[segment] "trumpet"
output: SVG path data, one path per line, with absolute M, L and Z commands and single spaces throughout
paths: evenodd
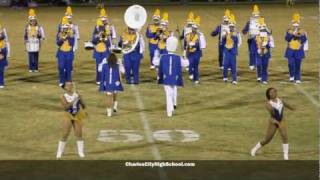
M 61 38 L 59 39 L 66 40 L 70 35 L 70 29 L 68 28 L 63 28 L 61 32 L 60 33 L 59 37 Z

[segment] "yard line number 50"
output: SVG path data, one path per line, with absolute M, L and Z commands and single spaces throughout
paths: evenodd
M 136 130 L 100 130 L 97 140 L 101 142 L 108 143 L 127 143 L 143 141 L 144 137 L 143 132 Z M 194 131 L 192 130 L 157 130 L 152 133 L 153 139 L 157 141 L 168 142 L 180 142 L 184 143 L 198 141 L 200 137 L 200 135 Z

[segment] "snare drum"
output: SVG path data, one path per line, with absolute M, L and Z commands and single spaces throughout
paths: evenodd
M 40 47 L 40 40 L 37 38 L 31 38 L 27 41 L 26 46 L 26 48 L 28 52 L 38 52 Z

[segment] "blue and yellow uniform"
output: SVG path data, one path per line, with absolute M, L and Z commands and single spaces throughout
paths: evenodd
M 248 41 L 247 39 L 249 54 L 249 65 L 251 70 L 253 70 L 255 68 L 256 64 L 256 52 L 257 50 L 255 44 L 255 37 L 259 32 L 258 24 L 258 20 L 260 15 L 260 13 L 258 5 L 254 5 L 253 8 L 252 17 L 250 17 L 250 19 L 246 24 L 242 31 L 242 32 L 244 35 L 248 34 Z
M 154 22 L 154 24 L 150 24 L 147 28 L 146 33 L 146 37 L 148 38 L 149 42 L 149 48 L 150 62 L 151 66 L 154 66 L 152 62 L 155 52 L 156 48 L 157 50 L 157 45 L 159 41 L 159 38 L 157 37 L 157 33 L 160 28 L 159 19 L 160 21 L 160 10 L 158 9 L 156 9 L 152 18 L 152 19 Z
M 93 53 L 93 57 L 96 61 L 96 82 L 100 84 L 100 80 L 101 76 L 99 70 L 98 72 L 98 67 L 100 63 L 101 63 L 103 59 L 108 57 L 111 51 L 111 44 L 109 36 L 110 34 L 110 30 L 105 28 L 105 27 L 102 22 L 101 19 L 98 19 L 97 22 L 98 31 L 92 35 L 92 42 L 95 46 Z
M 187 34 L 185 40 L 184 47 L 186 50 L 186 57 L 188 58 L 189 62 L 189 75 L 192 75 L 193 77 L 193 81 L 198 81 L 199 79 L 199 67 L 200 59 L 202 56 L 202 51 L 200 48 L 199 37 L 197 33 L 193 32 Z
M 6 43 L 5 39 L 6 39 L 5 35 L 3 31 L 1 31 L 0 34 L 0 85 L 2 88 L 5 84 L 4 79 L 4 72 L 7 65 L 8 67 L 7 54 L 7 50 Z M 1 29 L 3 28 L 1 27 L 0 27 Z
M 166 48 L 166 41 L 168 37 L 169 39 L 170 33 L 167 28 L 168 26 L 169 21 L 168 20 L 169 16 L 167 12 L 165 12 L 164 11 L 163 16 L 161 20 L 161 25 L 160 27 L 162 32 L 159 35 L 158 39 L 157 50 L 159 54 L 159 55 L 168 54 L 168 52 Z
M 66 18 L 65 16 L 62 20 L 62 25 L 66 29 L 57 34 L 56 41 L 57 46 L 58 44 L 58 50 L 56 56 L 58 60 L 59 79 L 60 85 L 62 85 L 67 81 L 71 81 L 72 79 L 73 62 L 74 58 L 74 53 L 73 48 L 75 40 L 72 30 L 69 28 L 68 23 Z
M 125 70 L 125 73 L 126 83 L 131 84 L 139 84 L 139 71 L 141 59 L 143 58 L 143 47 L 144 45 L 141 39 L 141 38 L 138 37 L 134 31 L 135 30 L 129 30 L 134 32 L 130 33 L 128 29 L 123 32 L 121 38 L 120 36 L 119 46 L 122 47 L 134 45 L 135 41 L 138 41 L 137 45 L 136 45 L 132 51 L 127 53 L 123 55 L 123 62 Z M 136 39 L 139 38 L 138 40 Z
M 273 38 L 269 32 L 267 31 L 265 21 L 264 23 L 264 18 L 260 17 L 259 20 L 259 27 L 260 31 L 258 35 L 254 38 L 256 53 L 255 57 L 256 57 L 257 76 L 257 80 L 262 82 L 263 84 L 267 84 L 268 80 L 268 67 L 269 61 L 271 57 L 271 50 L 274 46 Z
M 221 70 L 223 66 L 223 50 L 224 48 L 222 43 L 222 39 L 225 35 L 225 33 L 229 28 L 229 23 L 230 13 L 231 13 L 229 9 L 226 9 L 224 15 L 223 19 L 223 23 L 216 26 L 215 31 L 214 29 L 211 33 L 211 36 L 214 37 L 218 35 L 218 50 L 219 48 L 218 56 L 219 66 Z
M 300 19 L 300 15 L 298 14 L 294 14 L 293 16 L 293 20 L 292 20 L 294 27 L 289 29 L 286 33 L 285 37 L 285 41 L 286 39 L 288 45 L 285 54 L 285 56 L 288 60 L 288 64 L 290 79 L 290 81 L 296 81 L 296 83 L 300 83 L 301 81 L 301 66 L 302 62 L 305 57 L 305 50 L 307 50 L 307 36 L 305 31 L 301 28 L 299 28 Z
M 107 62 L 104 62 L 101 69 L 101 81 L 99 89 L 100 92 L 108 92 L 112 93 L 120 91 L 123 91 L 123 87 L 121 81 L 120 69 L 120 65 L 119 64 L 111 65 Z M 107 60 L 105 59 L 104 59 L 105 61 Z
M 223 57 L 223 77 L 224 81 L 227 81 L 228 71 L 229 67 L 231 69 L 232 79 L 232 83 L 235 84 L 237 83 L 237 62 L 236 58 L 238 54 L 239 38 L 239 33 L 235 31 L 230 29 L 230 32 L 226 34 L 226 35 L 222 40 L 223 46 L 224 44 Z M 231 14 L 230 19 L 230 26 L 234 27 L 236 23 L 235 18 L 233 14 Z

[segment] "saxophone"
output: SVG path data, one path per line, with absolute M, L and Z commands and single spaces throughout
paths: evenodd
M 262 56 L 267 53 L 268 53 L 268 49 L 267 46 L 269 42 L 269 36 L 265 36 L 265 37 L 259 35 L 256 37 L 256 41 L 258 50 L 258 54 Z

